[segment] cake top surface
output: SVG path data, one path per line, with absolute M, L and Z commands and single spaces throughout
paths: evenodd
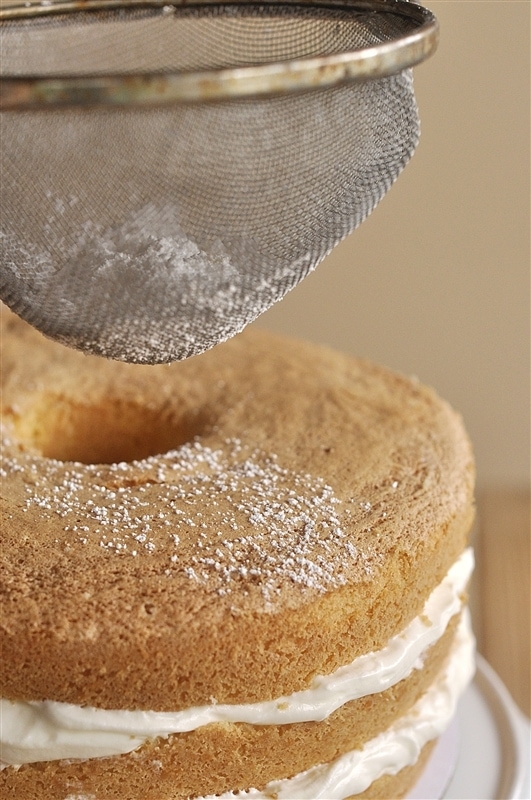
M 3 452 L 2 479 L 5 515 L 2 557 L 20 592 L 59 591 L 65 596 L 106 599 L 118 614 L 116 596 L 127 606 L 140 588 L 145 613 L 160 594 L 179 599 L 180 612 L 192 614 L 206 604 L 269 611 L 281 604 L 297 605 L 310 596 L 372 579 L 390 551 L 413 554 L 420 540 L 471 502 L 472 456 L 460 419 L 431 389 L 380 367 L 318 347 L 251 329 L 205 354 L 177 364 L 148 367 L 112 362 L 79 354 L 47 340 L 9 313 L 3 314 Z
M 373 364 L 320 347 L 251 329 L 202 355 L 172 365 L 142 366 L 87 356 L 48 340 L 9 312 L 2 315 L 2 423 L 0 589 L 0 639 L 5 665 L 0 680 L 0 694 L 9 699 L 50 699 L 105 708 L 174 710 L 212 702 L 250 702 L 278 697 L 306 687 L 315 675 L 327 674 L 365 652 L 379 649 L 421 611 L 426 599 L 465 547 L 472 516 L 473 464 L 470 446 L 459 416 L 429 388 Z

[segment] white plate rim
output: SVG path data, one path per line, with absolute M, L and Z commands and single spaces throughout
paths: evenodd
M 492 667 L 481 655 L 476 654 L 477 668 L 474 682 L 488 706 L 493 715 L 499 735 L 501 750 L 501 759 L 502 767 L 495 800 L 512 800 L 523 797 L 524 786 L 528 770 L 524 749 L 522 716 L 504 683 Z

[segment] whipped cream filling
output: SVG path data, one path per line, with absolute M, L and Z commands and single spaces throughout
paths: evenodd
M 405 767 L 416 763 L 423 747 L 430 741 L 440 736 L 446 729 L 454 716 L 458 701 L 474 675 L 475 669 L 475 641 L 471 630 L 469 613 L 465 609 L 459 625 L 449 658 L 432 685 L 407 714 L 396 722 L 386 731 L 366 743 L 362 750 L 352 751 L 329 763 L 316 766 L 291 778 L 270 782 L 263 790 L 251 789 L 200 798 L 196 800 L 231 800 L 235 798 L 247 798 L 251 800 L 325 800 L 341 800 L 363 792 L 376 780 L 386 774 L 396 774 Z
M 176 712 L 160 712 L 98 709 L 51 701 L 31 702 L 0 700 L 1 733 L 0 738 L 2 766 L 64 759 L 85 759 L 118 755 L 133 751 L 150 739 L 193 730 L 214 722 L 243 722 L 258 725 L 276 725 L 323 720 L 341 706 L 357 698 L 384 691 L 422 666 L 424 654 L 443 634 L 451 618 L 461 610 L 465 591 L 474 565 L 473 550 L 467 548 L 428 598 L 421 614 L 381 650 L 361 656 L 328 676 L 317 676 L 308 689 L 270 701 L 239 705 L 217 704 L 195 707 Z

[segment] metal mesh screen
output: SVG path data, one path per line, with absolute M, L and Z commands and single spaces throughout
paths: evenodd
M 411 156 L 418 140 L 418 118 L 410 70 L 390 77 L 286 95 L 183 104 L 160 108 L 65 109 L 58 111 L 3 112 L 1 120 L 2 160 L 2 299 L 43 333 L 84 351 L 141 363 L 173 361 L 201 352 L 236 333 L 286 294 L 373 210 Z M 239 66 L 355 49 L 397 37 L 406 23 L 391 14 L 346 14 L 343 10 L 263 6 L 208 6 L 192 10 L 146 10 L 88 13 L 6 24 L 1 29 L 2 74 L 73 74 L 184 70 Z

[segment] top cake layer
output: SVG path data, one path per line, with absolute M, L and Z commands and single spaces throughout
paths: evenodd
M 2 478 L 2 647 L 4 656 L 1 695 L 13 699 L 50 699 L 105 708 L 174 710 L 210 702 L 239 703 L 270 699 L 305 688 L 316 674 L 327 674 L 365 652 L 379 649 L 414 617 L 465 546 L 472 516 L 473 459 L 460 418 L 430 389 L 380 367 L 312 345 L 251 330 L 201 356 L 172 365 L 145 367 L 87 357 L 49 341 L 7 312 L 2 323 L 4 454 Z

